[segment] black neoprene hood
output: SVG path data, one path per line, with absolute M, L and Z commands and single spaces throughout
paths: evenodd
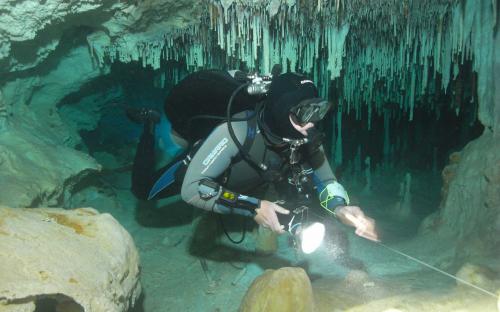
M 269 93 L 264 110 L 264 121 L 268 128 L 275 134 L 281 137 L 296 139 L 303 138 L 303 135 L 294 128 L 289 119 L 290 110 L 304 100 L 318 97 L 318 90 L 312 81 L 301 75 L 294 73 L 285 73 L 275 78 L 271 84 Z

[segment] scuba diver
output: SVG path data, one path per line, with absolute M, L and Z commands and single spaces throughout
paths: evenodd
M 170 92 L 165 103 L 165 113 L 172 126 L 171 138 L 185 148 L 184 152 L 162 169 L 154 171 L 154 136 L 155 126 L 160 120 L 159 112 L 149 109 L 129 109 L 126 114 L 133 120 L 144 124 L 144 130 L 141 136 L 134 161 L 132 176 L 132 189 L 137 198 L 144 199 L 157 199 L 179 194 L 185 202 L 198 208 L 222 214 L 236 214 L 251 218 L 258 224 L 278 234 L 285 232 L 285 225 L 280 222 L 281 217 L 291 214 L 292 206 L 252 196 L 251 192 L 260 186 L 272 184 L 288 202 L 302 202 L 312 200 L 311 193 L 316 192 L 325 215 L 332 215 L 344 224 L 354 227 L 356 235 L 372 240 L 378 240 L 374 220 L 366 216 L 359 207 L 350 205 L 349 197 L 343 186 L 337 181 L 327 160 L 321 142 L 323 135 L 316 127 L 331 108 L 331 103 L 319 97 L 317 88 L 312 81 L 296 73 L 280 73 L 281 69 L 273 70 L 273 75 L 261 77 L 238 71 L 202 70 L 189 75 L 177 84 Z

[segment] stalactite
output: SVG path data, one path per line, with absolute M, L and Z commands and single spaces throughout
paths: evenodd
M 272 1 L 265 7 L 256 2 L 256 4 L 229 1 L 207 0 L 207 13 L 202 18 L 200 24 L 184 30 L 175 31 L 166 35 L 163 41 L 156 40 L 138 43 L 131 38 L 120 38 L 106 45 L 97 45 L 93 39 L 88 41 L 99 66 L 103 66 L 105 55 L 111 62 L 118 61 L 123 62 L 140 61 L 143 66 L 150 66 L 154 69 L 159 69 L 162 60 L 182 61 L 193 70 L 200 67 L 212 67 L 214 63 L 214 53 L 223 52 L 229 65 L 232 59 L 242 60 L 248 68 L 268 72 L 274 63 L 280 63 L 285 69 L 289 63 L 291 69 L 303 72 L 314 72 L 318 58 L 327 64 L 327 71 L 322 71 L 321 79 L 329 80 L 340 76 L 345 52 L 345 41 L 350 28 L 348 23 L 339 24 L 331 20 L 331 7 L 327 1 L 318 3 L 319 20 L 309 11 L 303 13 L 295 2 Z M 340 2 L 336 8 L 338 13 Z
M 466 60 L 471 59 L 475 65 L 484 63 L 483 59 L 490 60 L 488 45 L 484 52 L 480 46 L 475 45 L 477 41 L 491 43 L 491 28 L 490 17 L 492 13 L 485 12 L 489 4 L 485 1 L 468 1 L 463 12 L 458 5 L 443 6 L 435 5 L 438 25 L 426 24 L 419 28 L 409 24 L 403 36 L 397 40 L 376 40 L 372 38 L 366 38 L 364 42 L 360 40 L 354 43 L 348 38 L 347 49 L 347 59 L 344 63 L 344 75 L 352 79 L 342 79 L 337 86 L 342 91 L 350 109 L 360 110 L 362 104 L 374 106 L 375 110 L 380 111 L 382 102 L 399 102 L 408 113 L 409 119 L 413 119 L 413 111 L 416 105 L 424 105 L 418 102 L 419 97 L 440 90 L 434 90 L 432 86 L 436 84 L 436 80 L 439 74 L 442 90 L 449 92 L 450 81 L 456 78 L 458 66 Z M 485 23 L 480 24 L 479 16 L 486 17 Z M 484 32 L 479 34 L 474 27 L 482 28 Z M 487 75 L 490 70 L 483 68 L 483 72 Z M 381 80 L 385 84 L 376 84 Z M 363 49 L 358 48 L 363 45 Z
M 337 135 L 335 153 L 335 163 L 337 166 L 342 164 L 343 155 L 342 148 L 342 109 L 340 106 L 337 113 L 337 122 L 336 120 L 337 128 Z
M 399 217 L 404 218 L 408 218 L 412 213 L 412 201 L 411 186 L 412 178 L 410 173 L 406 173 L 403 180 L 400 184 L 399 197 L 399 201 L 395 207 L 395 212 Z
M 188 71 L 204 68 L 240 65 L 266 74 L 274 64 L 281 64 L 283 68 L 306 73 L 312 76 L 319 87 L 321 95 L 343 105 L 340 115 L 354 111 L 358 120 L 364 116 L 360 113 L 367 107 L 369 129 L 372 116 L 383 114 L 387 103 L 397 103 L 411 121 L 415 109 L 426 105 L 438 115 L 439 110 L 432 101 L 422 101 L 424 97 L 449 91 L 464 61 L 471 61 L 473 69 L 478 75 L 479 116 L 486 125 L 491 124 L 492 108 L 490 104 L 493 92 L 488 82 L 492 73 L 491 62 L 493 47 L 492 33 L 497 17 L 491 0 L 429 0 L 385 1 L 378 5 L 359 0 L 346 1 L 334 0 L 316 2 L 311 8 L 294 1 L 258 1 L 206 0 L 207 8 L 198 25 L 170 32 L 164 38 L 138 42 L 130 38 L 119 38 L 111 42 L 105 34 L 95 33 L 88 37 L 89 47 L 98 66 L 103 66 L 108 61 L 139 61 L 144 65 L 158 70 L 166 60 L 184 63 Z M 338 119 L 337 151 L 341 151 L 340 116 Z M 335 98 L 331 98 L 330 87 L 335 88 Z M 342 156 L 337 154 L 336 162 L 341 162 Z
M 365 177 L 366 183 L 364 189 L 364 193 L 368 195 L 371 194 L 372 188 L 371 168 L 371 159 L 368 155 L 365 159 L 364 164 L 365 162 Z
M 0 90 L 0 132 L 4 131 L 7 127 L 7 123 L 8 115 L 7 107 L 4 100 L 2 92 Z
M 93 58 L 96 62 L 99 68 L 105 66 L 105 56 L 109 55 L 110 39 L 104 32 L 100 31 L 91 34 L 87 36 L 87 40 L 89 47 L 90 53 Z
M 358 145 L 354 161 L 354 170 L 355 176 L 359 176 L 361 173 L 362 164 L 361 157 L 361 147 L 362 146 Z
M 389 163 L 389 159 L 390 147 L 391 146 L 390 141 L 390 116 L 388 111 L 386 110 L 384 113 L 384 133 L 383 154 L 383 160 L 384 164 L 388 164 Z

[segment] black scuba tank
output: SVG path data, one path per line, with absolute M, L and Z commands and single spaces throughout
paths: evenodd
M 233 78 L 228 72 L 220 70 L 202 70 L 188 75 L 173 88 L 166 99 L 164 108 L 166 115 L 172 126 L 173 130 L 191 144 L 206 137 L 212 130 L 226 118 L 226 111 L 229 99 L 235 90 L 244 82 Z M 234 101 L 232 112 L 238 112 L 254 108 L 258 100 L 257 96 L 252 96 L 245 92 L 238 92 Z M 216 116 L 221 119 L 209 118 L 206 116 Z

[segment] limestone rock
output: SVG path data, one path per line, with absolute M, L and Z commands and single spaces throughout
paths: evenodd
M 145 41 L 161 40 L 165 30 L 173 30 L 177 28 L 184 28 L 188 25 L 195 23 L 201 14 L 200 0 L 184 3 L 174 0 L 164 1 L 156 0 L 140 2 L 97 0 L 80 1 L 76 0 L 45 0 L 47 1 L 21 2 L 0 1 L 0 9 L 3 13 L 0 17 L 0 60 L 7 58 L 4 67 L 10 71 L 23 70 L 35 67 L 40 64 L 54 52 L 60 43 L 59 39 L 68 28 L 84 25 L 96 29 L 104 29 L 113 37 L 127 42 L 122 48 L 133 54 L 136 49 L 135 44 Z M 30 49 L 23 48 L 22 42 L 30 42 Z M 135 33 L 130 33 L 129 29 L 135 29 Z
M 247 292 L 240 307 L 240 312 L 279 312 L 284 312 L 291 311 L 295 312 L 308 311 L 314 311 L 314 302 L 311 284 L 306 272 L 301 268 L 296 268 L 287 267 L 276 270 L 266 270 L 263 275 L 256 278 Z
M 139 279 L 139 256 L 133 241 L 130 236 L 110 214 L 99 214 L 95 209 L 87 208 L 68 210 L 56 208 L 18 209 L 0 207 L 0 284 L 0 311 L 35 311 L 36 300 L 48 298 L 57 302 L 56 311 L 67 311 L 64 307 L 74 307 L 69 311 L 126 311 L 132 306 L 142 291 Z
M 459 270 L 456 275 L 457 277 L 481 288 L 486 289 L 492 288 L 494 284 L 494 280 L 497 274 L 490 269 L 469 263 L 465 263 Z M 468 287 L 470 286 L 465 286 L 460 282 L 457 281 L 457 285 L 461 287 Z
M 15 128 L 9 131 L 0 133 L 0 204 L 16 207 L 51 206 L 60 205 L 65 192 L 72 190 L 73 186 L 89 173 L 100 170 L 100 166 L 91 156 L 64 146 L 46 143 L 27 131 Z
M 420 229 L 421 234 L 431 231 L 441 234 L 449 233 L 461 241 L 461 245 L 458 252 L 462 258 L 474 256 L 480 256 L 495 250 L 500 243 L 499 229 L 496 224 L 496 220 L 500 217 L 500 165 L 500 152 L 500 139 L 494 136 L 491 132 L 485 131 L 482 136 L 471 142 L 458 154 L 450 155 L 450 164 L 443 172 L 443 176 L 446 195 L 443 199 L 439 212 L 427 217 Z M 474 244 L 478 241 L 482 242 L 480 246 Z

